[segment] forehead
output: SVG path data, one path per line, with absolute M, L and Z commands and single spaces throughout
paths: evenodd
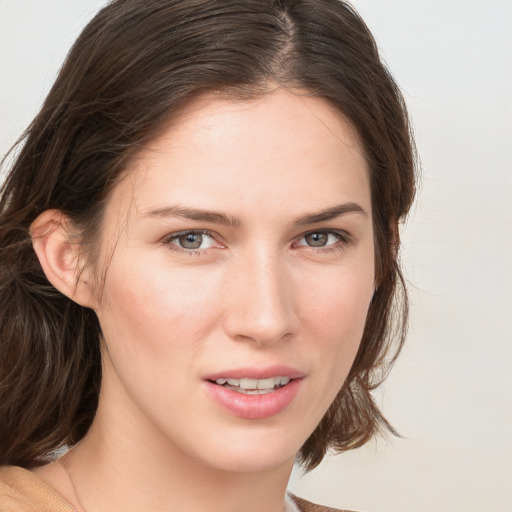
M 298 95 L 284 90 L 277 91 L 248 100 L 232 99 L 211 94 L 203 96 L 187 106 L 164 127 L 158 136 L 135 157 L 128 168 L 127 175 L 115 191 L 118 200 L 129 197 L 136 214 L 161 203 L 185 203 L 204 208 L 238 210 L 237 214 L 254 209 L 279 207 L 281 211 L 288 206 L 293 207 L 302 204 L 305 210 L 324 208 L 330 202 L 336 204 L 344 200 L 357 201 L 370 211 L 368 169 L 356 131 L 340 112 L 323 99 Z

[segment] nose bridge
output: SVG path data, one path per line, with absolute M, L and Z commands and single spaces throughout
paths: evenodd
M 260 247 L 242 256 L 237 261 L 232 275 L 228 276 L 229 286 L 226 292 L 230 298 L 228 310 L 226 312 L 225 326 L 226 330 L 231 337 L 239 339 L 251 339 L 260 343 L 270 343 L 278 341 L 286 335 L 291 333 L 294 314 L 292 295 L 290 291 L 290 284 L 287 278 L 286 264 L 283 257 L 267 247 Z

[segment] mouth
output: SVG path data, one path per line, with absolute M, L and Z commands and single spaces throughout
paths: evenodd
M 271 393 L 289 384 L 292 379 L 287 376 L 277 376 L 263 379 L 243 378 L 238 379 L 229 377 L 216 379 L 213 381 L 209 381 L 214 384 L 239 393 L 250 395 L 262 395 Z
M 223 371 L 205 378 L 206 391 L 215 403 L 230 414 L 241 418 L 253 420 L 270 418 L 277 415 L 286 409 L 295 399 L 301 387 L 305 374 L 301 371 L 285 366 L 276 366 L 263 369 L 249 368 L 241 368 Z

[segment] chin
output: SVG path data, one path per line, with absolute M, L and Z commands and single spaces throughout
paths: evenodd
M 250 432 L 245 435 L 231 435 L 227 433 L 220 442 L 218 438 L 200 454 L 199 459 L 202 464 L 221 471 L 237 473 L 257 473 L 287 469 L 291 472 L 297 453 L 305 440 L 296 438 L 288 432 L 277 434 L 275 433 Z
M 250 450 L 242 453 L 221 457 L 215 461 L 214 465 L 215 469 L 229 473 L 244 474 L 265 473 L 282 470 L 285 468 L 291 472 L 297 453 L 289 454 L 285 457 L 278 454 L 263 454 Z

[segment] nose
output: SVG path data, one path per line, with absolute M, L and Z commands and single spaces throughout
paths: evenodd
M 240 341 L 251 341 L 261 345 L 266 345 L 275 343 L 288 337 L 294 333 L 297 321 L 294 304 L 295 297 L 285 264 L 279 256 L 261 250 L 258 254 L 241 258 L 227 271 L 225 292 L 226 304 L 223 326 L 225 331 L 232 339 Z

